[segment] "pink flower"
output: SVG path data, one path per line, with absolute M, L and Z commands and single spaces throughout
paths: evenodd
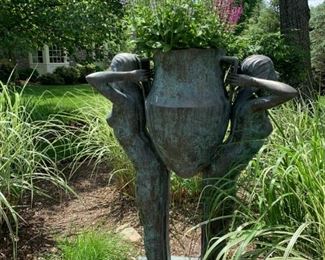
M 234 0 L 215 0 L 215 9 L 221 21 L 228 25 L 232 27 L 238 23 L 241 16 L 243 12 L 243 6 L 241 1 L 240 4 L 236 4 Z

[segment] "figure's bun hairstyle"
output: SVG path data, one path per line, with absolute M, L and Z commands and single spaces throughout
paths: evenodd
M 137 69 L 139 69 L 139 58 L 136 56 L 138 55 L 127 53 L 122 53 L 115 55 L 111 63 L 111 70 L 114 71 L 129 71 Z
M 244 60 L 241 65 L 241 71 L 245 74 L 255 77 L 265 79 L 273 80 L 277 80 L 278 78 L 276 72 L 274 68 L 274 65 L 272 61 L 269 57 L 262 55 L 254 55 L 250 56 L 245 59 Z

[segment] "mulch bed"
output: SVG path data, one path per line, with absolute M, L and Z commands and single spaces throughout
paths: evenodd
M 20 221 L 18 244 L 18 260 L 41 259 L 41 255 L 52 254 L 57 254 L 59 250 L 56 246 L 57 239 L 61 237 L 70 237 L 83 230 L 88 230 L 94 228 L 99 228 L 102 230 L 114 231 L 119 227 L 126 224 L 136 229 L 143 238 L 143 231 L 139 221 L 138 214 L 134 199 L 129 197 L 116 188 L 115 183 L 109 183 L 110 177 L 110 170 L 105 167 L 99 167 L 94 173 L 91 166 L 82 166 L 69 183 L 78 195 L 78 197 L 66 194 L 58 190 L 54 187 L 49 187 L 45 186 L 52 198 L 36 197 L 33 202 L 33 205 L 19 209 L 19 213 L 25 221 Z M 180 205 L 172 205 L 170 208 L 170 228 L 171 250 L 173 255 L 177 255 L 198 256 L 200 252 L 200 230 L 195 230 L 185 235 L 186 232 L 200 221 L 196 203 L 194 201 Z M 7 233 L 0 238 L 0 259 L 12 259 L 12 243 Z M 139 255 L 144 255 L 143 242 L 134 245 Z

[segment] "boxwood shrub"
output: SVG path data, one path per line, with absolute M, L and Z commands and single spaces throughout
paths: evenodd
M 54 72 L 54 73 L 63 79 L 65 84 L 73 84 L 77 83 L 80 76 L 80 74 L 79 70 L 75 67 L 65 67 L 61 66 L 63 67 L 58 67 Z
M 41 75 L 39 78 L 40 83 L 43 85 L 64 85 L 65 83 L 64 79 L 59 75 L 54 73 L 48 73 Z

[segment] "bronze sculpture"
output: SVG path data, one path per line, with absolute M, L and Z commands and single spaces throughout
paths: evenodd
M 114 57 L 111 66 L 111 71 L 97 72 L 87 76 L 87 81 L 113 103 L 112 113 L 106 121 L 114 130 L 116 136 L 136 168 L 137 201 L 143 225 L 146 254 L 148 260 L 170 260 L 168 236 L 168 209 L 169 175 L 171 170 L 183 177 L 191 177 L 201 170 L 205 184 L 213 184 L 213 178 L 223 176 L 233 168 L 237 166 L 237 172 L 248 163 L 263 144 L 264 140 L 273 130 L 265 111 L 294 97 L 297 93 L 292 87 L 276 81 L 276 74 L 271 59 L 261 55 L 254 55 L 244 60 L 241 67 L 242 74 L 233 73 L 227 78 L 230 84 L 238 86 L 233 104 L 229 99 L 222 80 L 221 62 L 237 64 L 237 58 L 225 56 L 222 51 L 211 49 L 187 49 L 155 54 L 155 76 L 151 87 L 147 61 L 142 62 L 135 54 L 119 54 Z M 222 232 L 224 228 L 223 223 L 213 223 L 211 230 L 215 233 Z M 202 251 L 204 254 L 209 238 L 203 228 L 202 241 Z M 231 131 L 226 141 L 222 141 L 231 120 Z M 204 214 L 206 217 L 210 209 L 207 199 L 204 203 Z

